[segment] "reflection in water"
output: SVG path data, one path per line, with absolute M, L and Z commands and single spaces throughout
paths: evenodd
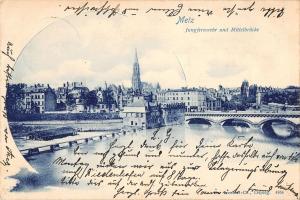
M 227 133 L 232 134 L 243 134 L 250 133 L 248 132 L 252 130 L 248 127 L 234 126 L 223 126 L 223 128 Z
M 271 124 L 272 127 L 276 135 L 280 136 L 281 137 L 288 137 L 293 135 L 293 126 L 289 124 L 285 123 L 281 123 L 275 122 Z
M 205 131 L 210 130 L 208 129 L 212 126 L 211 125 L 203 124 L 189 124 L 188 126 L 193 129 L 197 129 L 201 131 Z
M 283 120 L 275 119 L 274 120 L 270 120 L 264 123 L 261 128 L 262 128 L 262 130 L 265 134 L 267 136 L 271 138 L 287 139 L 289 138 L 296 137 L 297 135 L 296 130 L 296 126 Z

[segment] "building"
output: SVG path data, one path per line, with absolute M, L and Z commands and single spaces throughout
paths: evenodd
M 185 105 L 187 113 L 188 112 L 199 112 L 204 111 L 207 109 L 206 98 L 206 92 L 203 90 L 198 89 L 194 88 L 190 89 L 186 88 L 181 88 L 183 89 L 167 90 L 163 90 L 158 92 L 157 95 L 157 99 L 158 103 L 163 104 L 178 104 L 182 103 Z
M 221 97 L 216 97 L 208 96 L 207 95 L 206 100 L 207 106 L 206 104 L 207 110 L 217 111 L 221 110 L 222 106 L 222 102 Z
M 132 84 L 133 92 L 138 95 L 141 94 L 142 90 L 142 85 L 140 77 L 140 68 L 137 54 L 137 50 L 135 50 L 135 58 L 133 66 Z
M 57 103 L 66 103 L 67 99 L 67 96 L 71 91 L 75 90 L 75 91 L 79 89 L 88 90 L 87 87 L 84 86 L 82 82 L 66 82 L 65 84 L 64 82 L 62 87 L 58 87 L 56 91 L 57 99 Z
M 249 84 L 247 80 L 245 80 L 242 82 L 241 89 L 241 97 L 246 98 L 249 96 Z
M 86 108 L 84 104 L 84 98 L 89 91 L 89 89 L 81 83 L 77 82 L 74 82 L 69 85 L 67 81 L 67 110 L 74 112 L 85 112 L 86 110 Z
M 256 94 L 256 103 L 257 109 L 262 103 L 262 92 L 258 91 Z
M 36 85 L 25 88 L 25 96 L 24 100 L 25 106 L 25 112 L 30 113 L 43 113 L 49 111 L 55 111 L 56 109 L 56 105 L 57 101 L 55 92 L 48 84 L 45 88 L 44 84 L 34 84 Z
M 155 128 L 168 125 L 180 124 L 184 123 L 185 115 L 185 107 L 184 103 L 164 104 L 163 105 L 151 102 L 146 101 L 144 96 L 134 97 L 134 102 L 124 107 L 123 112 L 120 114 L 123 119 L 123 128 L 126 129 L 130 128 L 139 129 L 145 129 Z
M 94 108 L 93 106 L 93 110 L 88 111 L 91 112 L 97 112 L 104 113 L 109 112 L 109 109 L 106 103 L 105 104 L 105 99 L 104 95 L 105 97 L 104 90 L 100 87 L 96 89 L 97 103 L 97 104 Z
M 241 93 L 241 89 L 240 87 L 234 88 L 226 88 L 221 85 L 219 85 L 219 88 L 217 92 L 217 97 L 222 97 L 220 98 L 224 101 L 228 100 L 229 101 L 231 100 L 233 96 L 239 96 Z
M 185 117 L 185 104 L 183 103 L 177 103 L 173 104 L 165 104 L 161 105 L 162 114 L 163 124 L 164 125 L 169 125 L 180 124 L 184 123 Z
M 58 87 L 57 91 L 56 89 L 57 102 L 58 104 L 61 103 L 66 103 L 67 99 L 68 89 L 65 87 Z
M 159 105 L 155 103 L 145 101 L 144 97 L 140 96 L 135 96 L 133 102 L 125 107 L 123 109 L 121 116 L 123 119 L 123 128 L 126 129 L 130 128 L 139 129 L 145 129 L 154 128 L 162 126 L 163 123 L 161 110 Z

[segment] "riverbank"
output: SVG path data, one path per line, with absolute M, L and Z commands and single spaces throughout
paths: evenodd
M 43 113 L 27 114 L 23 113 L 13 114 L 8 115 L 8 121 L 10 122 L 31 121 L 42 121 L 63 120 L 102 120 L 121 119 L 118 112 L 113 112 L 111 113 Z
M 110 120 L 65 120 L 57 121 L 59 120 L 51 121 L 37 121 L 15 122 L 9 122 L 10 129 L 14 137 L 15 138 L 19 138 L 24 137 L 30 133 L 35 131 L 39 131 L 64 127 L 71 127 L 76 130 L 79 131 L 83 132 L 100 131 L 114 131 L 122 128 L 122 120 L 120 119 L 114 119 Z

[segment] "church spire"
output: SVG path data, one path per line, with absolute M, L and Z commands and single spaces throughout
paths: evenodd
M 133 87 L 134 94 L 139 95 L 141 94 L 142 90 L 142 85 L 140 77 L 140 68 L 138 60 L 137 50 L 135 47 L 135 58 L 133 66 L 132 84 L 132 89 Z
M 137 52 L 137 48 L 135 48 L 135 58 L 134 62 L 137 63 L 138 63 L 138 57 Z

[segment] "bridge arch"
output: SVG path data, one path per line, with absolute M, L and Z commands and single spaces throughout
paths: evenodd
M 227 125 L 225 123 L 229 122 L 228 123 L 236 124 L 242 126 L 249 127 L 249 128 L 254 126 L 255 124 L 250 120 L 242 118 L 226 118 L 228 119 L 224 119 L 220 121 L 219 120 L 219 124 L 223 126 L 223 125 Z
M 290 124 L 294 126 L 297 126 L 297 124 L 285 118 L 267 118 L 259 122 L 259 124 L 260 126 L 269 121 L 278 121 L 287 122 L 285 123 Z
M 185 121 L 189 123 L 187 124 L 206 124 L 211 126 L 212 125 L 216 123 L 216 122 L 210 119 L 201 117 L 193 117 L 195 118 L 190 118 Z
M 265 135 L 272 138 L 286 139 L 295 137 L 300 136 L 298 127 L 299 125 L 287 119 L 283 118 L 269 118 L 262 120 L 259 124 L 259 126 L 264 135 Z M 286 127 L 280 130 L 280 128 L 279 129 L 279 130 L 274 129 L 273 124 L 273 123 L 277 123 L 279 126 L 280 127 L 280 125 L 286 125 Z

